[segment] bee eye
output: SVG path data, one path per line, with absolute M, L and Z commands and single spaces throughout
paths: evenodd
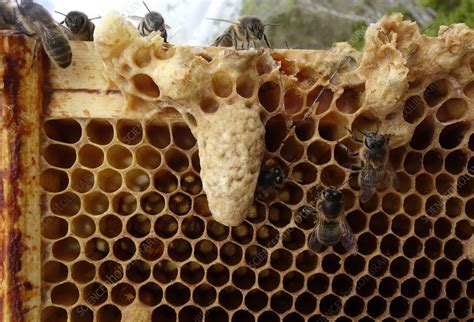
M 372 149 L 373 147 L 372 141 L 367 138 L 366 138 L 364 142 L 366 143 L 364 144 L 368 147 L 366 148 Z

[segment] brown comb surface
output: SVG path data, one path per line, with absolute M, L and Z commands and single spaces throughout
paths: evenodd
M 253 70 L 227 65 L 228 73 L 202 77 L 210 80 L 206 100 L 197 107 L 246 102 L 255 109 L 266 131 L 264 160 L 274 158 L 284 165 L 288 177 L 285 184 L 271 200 L 254 202 L 242 223 L 231 228 L 212 219 L 203 185 L 198 148 L 189 117 L 180 118 L 185 101 L 173 102 L 162 89 L 156 107 L 142 98 L 129 98 L 125 111 L 121 93 L 114 86 L 103 92 L 102 61 L 91 44 L 73 43 L 75 61 L 70 69 L 59 70 L 39 58 L 30 68 L 33 42 L 21 37 L 2 37 L 3 74 L 1 158 L 2 179 L 1 204 L 4 265 L 0 271 L 4 287 L 2 313 L 7 321 L 62 321 L 259 322 L 419 320 L 466 320 L 471 314 L 474 292 L 472 270 L 472 221 L 474 217 L 474 64 L 473 31 L 459 24 L 442 29 L 438 38 L 420 36 L 415 26 L 396 16 L 385 18 L 367 33 L 367 47 L 362 54 L 341 43 L 326 52 L 290 50 L 238 55 L 231 49 L 177 47 L 176 52 L 197 53 L 212 65 L 227 53 L 239 62 L 251 61 Z M 339 141 L 356 148 L 345 128 L 374 129 L 377 118 L 382 132 L 395 135 L 390 155 L 398 184 L 381 188 L 366 204 L 360 204 L 356 176 L 351 180 L 347 155 L 335 145 Z M 348 255 L 339 244 L 315 254 L 307 249 L 307 240 L 314 222 L 295 211 L 306 204 L 316 186 L 341 186 L 345 199 L 345 215 L 358 241 L 359 254 Z M 323 86 L 327 85 L 311 118 L 298 123 L 287 138 L 290 123 L 301 119 Z M 345 54 L 353 58 L 329 86 L 328 76 Z

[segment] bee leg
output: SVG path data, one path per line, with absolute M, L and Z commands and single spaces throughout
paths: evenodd
M 213 42 L 211 46 L 213 46 L 218 47 L 222 39 L 222 36 L 220 36 L 216 38 L 214 42 Z
M 234 30 L 232 30 L 231 33 L 231 37 L 233 45 L 236 50 L 238 49 L 237 44 L 237 39 L 236 34 Z
M 359 154 L 359 152 L 357 151 L 351 151 L 346 145 L 342 143 L 338 143 L 344 150 L 349 156 L 354 157 L 358 156 Z
M 257 201 L 261 201 L 261 202 L 265 201 L 268 197 L 268 193 L 265 189 L 258 187 L 257 186 L 255 193 L 255 200 Z
M 356 172 L 360 172 L 362 169 L 363 168 L 359 165 L 351 165 L 350 167 L 351 171 Z
M 7 35 L 25 35 L 31 37 L 36 36 L 36 33 L 31 33 L 22 28 L 19 28 L 17 27 L 13 30 L 11 30 L 5 33 Z
M 351 134 L 353 140 L 360 143 L 363 143 L 363 141 L 358 138 L 353 131 L 352 132 L 349 128 L 345 127 L 347 131 Z
M 269 49 L 270 48 L 271 48 L 270 44 L 269 43 L 266 35 L 264 33 L 263 35 L 265 43 Z
M 360 143 L 363 143 L 363 141 L 358 138 L 355 133 L 352 132 L 351 135 L 353 140 Z
M 248 34 L 245 38 L 247 43 L 247 49 L 246 47 L 247 50 L 250 49 L 251 44 Z

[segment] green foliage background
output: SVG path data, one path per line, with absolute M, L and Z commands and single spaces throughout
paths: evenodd
M 443 25 L 449 25 L 455 23 L 466 23 L 469 27 L 474 28 L 474 0 L 418 0 L 419 5 L 433 9 L 436 13 L 436 17 L 431 25 L 427 26 L 424 31 L 427 35 L 436 36 L 440 26 Z M 367 29 L 367 24 L 363 23 L 354 23 L 352 29 L 352 33 L 358 33 Z M 361 49 L 364 44 L 364 38 L 357 38 L 354 42 L 349 41 L 350 44 L 356 48 Z M 400 8 L 394 8 L 394 11 L 401 11 L 406 19 L 416 20 L 414 17 Z
M 466 23 L 469 27 L 474 28 L 474 0 L 419 0 L 419 3 L 424 6 L 433 8 L 437 12 L 437 16 L 434 22 L 434 25 L 427 30 L 426 33 L 432 36 L 435 36 L 440 25 L 447 25 L 455 23 Z
M 335 42 L 347 41 L 356 48 L 361 49 L 364 44 L 364 35 L 368 25 L 367 20 L 358 21 L 332 15 L 326 12 L 318 12 L 310 10 L 308 3 L 323 3 L 336 12 L 355 16 L 359 16 L 367 9 L 373 9 L 381 15 L 396 12 L 401 12 L 405 18 L 413 21 L 417 20 L 407 7 L 405 2 L 393 2 L 388 6 L 383 4 L 390 3 L 384 1 L 356 0 L 350 1 L 351 5 L 343 0 L 334 0 L 330 1 L 320 0 L 303 1 L 299 0 L 244 0 L 240 15 L 250 15 L 260 17 L 267 23 L 279 23 L 280 27 L 267 27 L 266 32 L 272 46 L 276 48 L 314 48 L 321 49 L 329 47 Z M 430 19 L 418 23 L 425 33 L 431 36 L 436 36 L 440 26 L 456 23 L 465 23 L 474 29 L 474 0 L 413 0 L 408 8 L 414 8 L 431 14 Z M 377 17 L 371 16 L 369 21 L 375 21 Z

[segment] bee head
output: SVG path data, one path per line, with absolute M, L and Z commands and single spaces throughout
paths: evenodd
M 324 215 L 329 218 L 334 219 L 338 217 L 343 208 L 343 195 L 338 189 L 334 188 L 328 188 L 322 191 L 323 200 L 323 204 L 322 204 Z
M 262 40 L 264 36 L 265 25 L 263 23 L 260 19 L 256 18 L 252 18 L 250 23 L 249 26 L 249 30 L 257 39 Z
M 20 11 L 22 10 L 28 10 L 28 8 L 30 8 L 34 6 L 34 1 L 30 0 L 21 0 L 21 3 L 18 4 L 18 9 L 19 7 Z
M 164 24 L 164 20 L 162 16 L 162 15 L 157 12 L 152 11 L 145 15 L 145 22 L 148 27 L 149 30 L 157 31 L 161 29 L 162 28 Z
M 364 141 L 364 145 L 370 150 L 375 150 L 384 147 L 387 141 L 387 138 L 383 135 L 373 132 L 367 132 Z
M 277 185 L 282 185 L 284 181 L 284 175 L 282 170 L 280 167 L 276 166 L 277 167 L 273 168 L 272 173 L 274 181 Z
M 70 32 L 77 33 L 79 32 L 85 27 L 86 23 L 87 17 L 84 13 L 77 11 L 71 11 L 66 15 L 65 19 L 65 23 L 67 27 L 72 31 Z
M 337 202 L 342 200 L 342 194 L 340 191 L 335 188 L 328 188 L 324 190 L 323 189 L 322 194 L 323 198 L 327 201 L 333 202 Z

